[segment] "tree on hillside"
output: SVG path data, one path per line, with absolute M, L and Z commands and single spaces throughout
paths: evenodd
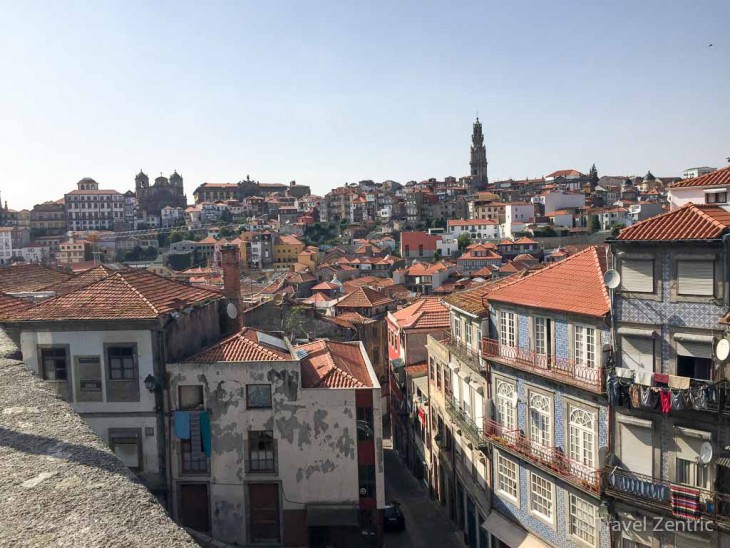
M 471 243 L 471 238 L 468 233 L 464 232 L 458 238 L 458 248 L 459 250 L 463 250 L 467 248 Z

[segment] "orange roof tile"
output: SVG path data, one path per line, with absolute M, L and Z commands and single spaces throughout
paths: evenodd
M 325 282 L 327 281 L 319 283 L 311 288 L 312 291 L 325 290 L 337 290 L 341 287 L 340 286 L 331 282 Z
M 45 290 L 46 287 L 72 278 L 72 274 L 40 265 L 32 263 L 30 264 L 19 264 L 0 268 L 0 291 L 7 293 L 35 292 Z
M 679 209 L 655 216 L 630 226 L 621 230 L 617 240 L 665 241 L 682 240 L 696 240 L 719 239 L 730 227 L 730 212 L 715 206 L 698 206 L 690 203 Z
M 394 300 L 380 292 L 367 286 L 363 286 L 352 292 L 347 295 L 334 306 L 337 308 L 369 308 L 386 305 L 393 304 Z
M 406 374 L 412 377 L 420 377 L 424 375 L 428 372 L 428 362 L 420 362 L 418 363 L 406 366 L 405 367 Z
M 294 359 L 290 351 L 286 347 L 286 343 L 281 339 L 245 326 L 241 331 L 203 350 L 185 361 L 192 363 L 243 362 L 274 361 L 290 361 Z M 278 341 L 278 347 L 270 343 Z
M 0 322 L 5 317 L 10 317 L 20 311 L 32 306 L 32 302 L 2 293 L 0 293 Z
M 438 298 L 429 297 L 425 297 L 398 311 L 391 313 L 391 316 L 402 329 L 448 329 L 450 324 L 449 321 L 449 310 L 442 304 Z
M 124 270 L 61 296 L 46 300 L 13 315 L 12 321 L 33 321 L 123 319 L 153 319 L 165 314 L 198 303 L 223 298 L 221 293 L 176 282 L 144 270 Z
M 683 180 L 670 185 L 670 189 L 694 187 L 706 187 L 715 186 L 730 185 L 730 166 L 728 166 L 695 178 Z
M 295 356 L 300 357 L 302 381 L 302 388 L 365 388 L 374 386 L 365 358 L 359 342 L 339 342 L 319 340 L 311 343 L 300 345 L 293 348 Z
M 45 291 L 53 291 L 58 295 L 69 293 L 114 274 L 125 267 L 119 267 L 115 268 L 104 264 L 101 264 L 93 268 L 85 271 L 68 279 L 47 287 Z
M 505 277 L 500 279 L 488 281 L 473 285 L 467 289 L 456 292 L 444 298 L 443 302 L 450 306 L 471 314 L 479 316 L 483 316 L 487 314 L 488 310 L 483 303 L 484 297 L 491 292 L 496 290 L 513 281 L 514 277 Z
M 491 301 L 598 317 L 602 317 L 609 313 L 610 305 L 608 293 L 603 281 L 603 275 L 606 269 L 605 251 L 595 245 L 566 259 L 520 277 L 489 294 L 486 299 Z

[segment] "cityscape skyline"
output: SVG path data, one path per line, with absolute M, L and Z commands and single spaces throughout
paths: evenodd
M 468 175 L 471 126 L 477 111 L 483 123 L 491 180 L 542 176 L 559 169 L 586 171 L 595 162 L 600 174 L 679 175 L 683 169 L 703 165 L 723 168 L 730 122 L 723 94 L 730 81 L 722 38 L 730 7 L 723 2 L 668 6 L 652 1 L 635 5 L 624 1 L 603 6 L 545 6 L 530 1 L 501 7 L 469 2 L 458 7 L 401 5 L 346 7 L 324 2 L 316 12 L 295 3 L 273 6 L 244 3 L 202 11 L 193 4 L 108 4 L 86 7 L 7 3 L 0 27 L 0 48 L 17 53 L 0 59 L 0 70 L 13 85 L 0 90 L 0 192 L 12 209 L 28 208 L 39 201 L 58 199 L 82 177 L 93 177 L 103 188 L 132 189 L 134 174 L 142 167 L 149 175 L 182 173 L 187 197 L 202 182 L 235 182 L 248 175 L 262 182 L 298 181 L 320 195 L 339 185 L 364 179 L 405 181 Z M 477 31 L 461 32 L 467 19 Z

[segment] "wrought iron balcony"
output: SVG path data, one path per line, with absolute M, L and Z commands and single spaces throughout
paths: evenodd
M 462 362 L 477 373 L 482 374 L 486 371 L 486 367 L 481 364 L 480 353 L 464 342 L 452 336 L 448 336 L 439 341 L 443 345 Z
M 515 368 L 594 392 L 601 393 L 605 392 L 604 373 L 604 367 L 590 366 L 571 359 L 537 353 L 534 350 L 505 345 L 494 339 L 482 338 L 482 355 L 486 358 L 495 360 Z
M 518 430 L 508 430 L 502 425 L 492 420 L 484 419 L 483 435 L 492 443 L 530 462 L 544 470 L 552 474 L 560 477 L 564 480 L 581 489 L 593 493 L 599 493 L 601 486 L 601 470 L 591 468 L 568 457 L 559 447 L 545 446 L 531 440 Z
M 483 434 L 482 428 L 467 414 L 459 406 L 453 399 L 450 398 L 446 400 L 446 405 L 447 411 L 452 418 L 466 434 L 478 447 L 486 447 L 487 441 Z
M 614 467 L 606 467 L 604 474 L 606 481 L 606 492 L 611 495 L 643 505 L 655 510 L 662 510 L 684 519 L 690 517 L 699 518 L 726 523 L 730 523 L 730 495 L 723 493 L 685 486 L 644 475 L 634 473 Z

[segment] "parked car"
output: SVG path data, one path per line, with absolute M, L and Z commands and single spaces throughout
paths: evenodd
M 395 501 L 391 501 L 386 503 L 384 511 L 384 520 L 383 527 L 385 531 L 401 531 L 405 529 L 405 521 L 404 516 L 400 508 L 400 503 Z

